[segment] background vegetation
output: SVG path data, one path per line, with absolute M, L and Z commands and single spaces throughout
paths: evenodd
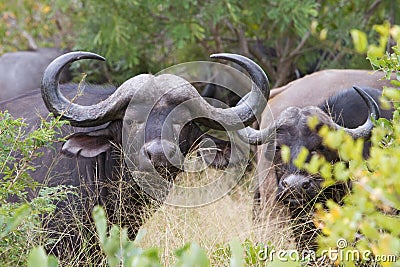
M 332 0 L 208 1 L 110 1 L 80 0 L 66 1 L 0 0 L 0 54 L 11 51 L 47 46 L 54 46 L 70 50 L 88 50 L 107 56 L 107 69 L 97 72 L 95 64 L 84 68 L 93 69 L 96 75 L 89 76 L 98 81 L 109 81 L 117 84 L 138 73 L 149 72 L 154 73 L 171 64 L 193 60 L 208 60 L 208 55 L 215 52 L 235 52 L 251 57 L 261 65 L 270 77 L 274 86 L 280 86 L 297 77 L 325 68 L 370 68 L 370 62 L 364 59 L 367 52 L 374 68 L 400 72 L 399 49 L 390 50 L 399 36 L 398 17 L 400 1 L 383 0 L 349 1 Z M 259 252 L 265 246 L 288 249 L 293 247 L 290 235 L 290 227 L 280 218 L 272 217 L 273 206 L 264 225 L 251 226 L 251 200 L 245 183 L 219 202 L 197 210 L 181 210 L 171 207 L 162 207 L 143 228 L 150 230 L 134 241 L 127 240 L 125 231 L 114 225 L 106 234 L 107 222 L 101 208 L 95 210 L 94 216 L 105 265 L 114 266 L 211 266 L 282 266 L 282 262 L 266 262 L 258 260 Z M 329 146 L 338 150 L 344 160 L 350 162 L 349 167 L 341 163 L 332 167 L 321 159 L 315 161 L 315 166 L 304 166 L 311 171 L 326 169 L 327 183 L 349 179 L 356 181 L 353 194 L 347 198 L 343 207 L 330 202 L 327 209 L 318 208 L 316 223 L 322 230 L 320 249 L 334 247 L 339 237 L 349 241 L 348 249 L 365 250 L 370 248 L 375 255 L 400 254 L 399 219 L 396 210 L 400 210 L 399 157 L 400 109 L 396 110 L 393 121 L 379 120 L 371 138 L 373 145 L 371 158 L 365 161 L 361 158 L 358 142 L 354 142 L 342 133 L 321 132 Z M 53 202 L 64 197 L 73 190 L 64 188 L 44 189 L 38 199 L 28 200 L 24 190 L 28 185 L 34 187 L 28 172 L 33 169 L 32 160 L 40 155 L 40 147 L 55 142 L 58 122 L 43 125 L 39 131 L 29 134 L 23 122 L 9 117 L 8 113 L 0 113 L 0 171 L 4 176 L 0 190 L 0 221 L 2 229 L 0 236 L 0 265 L 9 266 L 57 266 L 57 260 L 46 255 L 41 245 L 46 244 L 41 232 L 40 217 L 54 210 Z M 399 91 L 387 89 L 384 93 L 389 100 L 400 102 Z M 311 263 L 307 260 L 302 262 L 286 262 L 284 266 L 299 266 Z M 13 194 L 22 200 L 17 204 L 12 204 L 7 200 Z M 364 237 L 360 242 L 354 242 L 359 233 Z M 342 262 L 353 267 L 355 262 Z M 23 158 L 12 157 L 19 152 Z M 267 226 L 267 234 L 260 229 Z M 390 52 L 381 58 L 385 50 Z
M 349 32 L 356 28 L 371 37 L 378 34 L 373 24 L 382 24 L 386 21 L 392 25 L 399 24 L 400 0 L 359 0 L 355 1 L 335 0 L 308 0 L 302 1 L 280 0 L 252 0 L 248 1 L 228 0 L 221 1 L 211 0 L 207 1 L 195 0 L 190 1 L 156 0 L 142 1 L 134 0 L 118 1 L 93 0 L 83 1 L 79 0 L 69 1 L 43 0 L 39 1 L 25 0 L 8 1 L 3 0 L 0 4 L 0 36 L 5 36 L 0 43 L 0 54 L 8 51 L 28 49 L 30 39 L 34 40 L 38 46 L 50 45 L 73 50 L 79 49 L 99 53 L 108 59 L 108 70 L 100 78 L 119 83 L 136 74 L 149 72 L 155 73 L 167 66 L 177 63 L 194 60 L 208 60 L 209 54 L 217 52 L 236 52 L 254 59 L 260 64 L 269 76 L 275 88 L 297 77 L 325 68 L 370 68 L 364 55 L 355 53 Z M 389 41 L 385 48 L 390 48 L 394 43 Z

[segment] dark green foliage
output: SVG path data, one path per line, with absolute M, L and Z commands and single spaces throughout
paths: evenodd
M 6 18 L 15 17 L 18 26 L 35 37 L 39 41 L 49 40 L 48 35 L 53 34 L 55 43 L 74 49 L 87 50 L 101 54 L 107 58 L 108 70 L 94 79 L 119 83 L 139 73 L 155 73 L 172 64 L 195 60 L 207 60 L 209 54 L 217 52 L 233 52 L 254 58 L 265 70 L 275 86 L 282 85 L 295 78 L 298 71 L 302 75 L 324 68 L 352 68 L 369 67 L 363 55 L 355 54 L 349 33 L 353 29 L 370 32 L 373 37 L 372 25 L 381 24 L 386 20 L 394 24 L 400 0 L 368 1 L 355 1 L 309 0 L 301 1 L 283 0 L 263 1 L 259 0 L 243 1 L 234 0 L 224 1 L 163 1 L 159 0 L 141 1 L 136 0 L 118 1 L 93 0 L 85 1 L 72 1 L 43 0 L 38 3 L 34 1 L 23 0 L 3 5 L 7 11 L 2 13 L 4 24 L 0 27 L 1 31 L 8 34 L 7 42 L 3 43 L 3 51 L 13 50 L 12 43 L 16 44 L 14 48 L 23 49 L 24 38 Z M 35 17 L 34 29 L 23 17 Z M 96 69 L 96 65 L 91 65 L 91 69 Z

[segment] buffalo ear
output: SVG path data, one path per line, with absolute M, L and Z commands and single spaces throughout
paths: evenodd
M 108 151 L 112 147 L 110 142 L 114 139 L 109 135 L 102 135 L 101 130 L 93 132 L 85 133 L 76 133 L 70 136 L 67 141 L 63 144 L 62 153 L 66 155 L 71 157 L 75 157 L 80 156 L 88 158 L 95 157 L 99 155 L 104 152 Z
M 205 134 L 201 139 L 206 144 L 211 141 L 215 144 L 212 149 L 201 149 L 197 152 L 209 166 L 220 169 L 226 168 L 230 164 L 237 164 L 240 160 L 241 156 L 238 157 L 236 156 L 231 157 L 231 143 L 227 141 L 219 139 L 209 135 Z

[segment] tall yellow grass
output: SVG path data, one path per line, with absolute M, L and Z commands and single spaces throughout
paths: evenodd
M 253 219 L 253 198 L 254 193 L 249 190 L 249 181 L 252 177 L 254 173 L 248 173 L 233 190 L 215 202 L 200 207 L 188 208 L 176 207 L 164 204 L 158 209 L 142 227 L 141 229 L 147 231 L 139 245 L 145 248 L 150 247 L 159 247 L 162 251 L 162 259 L 165 266 L 171 266 L 174 262 L 174 250 L 189 242 L 195 242 L 205 249 L 213 262 L 212 254 L 222 246 L 227 246 L 232 239 L 237 238 L 242 241 L 247 239 L 253 242 L 261 242 L 265 244 L 271 243 L 278 249 L 285 249 L 294 248 L 294 242 L 292 241 L 290 228 L 287 223 L 287 219 L 281 209 L 277 207 L 272 198 L 270 207 L 265 207 L 259 220 L 256 224 Z M 209 170 L 206 177 L 218 177 L 219 175 L 217 170 Z M 178 182 L 183 180 L 188 181 L 187 174 L 183 174 L 185 178 L 179 177 Z M 210 174 L 210 171 L 215 173 Z M 204 173 L 202 175 L 204 180 Z

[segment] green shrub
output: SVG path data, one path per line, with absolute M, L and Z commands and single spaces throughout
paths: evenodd
M 364 261 L 370 264 L 374 260 L 378 261 L 383 266 L 394 266 L 399 259 L 400 251 L 400 181 L 399 177 L 400 171 L 400 91 L 395 88 L 385 88 L 383 94 L 385 100 L 390 100 L 393 104 L 395 109 L 392 121 L 382 118 L 374 122 L 375 126 L 370 139 L 371 143 L 370 157 L 366 160 L 362 156 L 362 152 L 364 141 L 360 139 L 354 140 L 342 130 L 338 131 L 329 130 L 327 126 L 322 127 L 319 131 L 325 145 L 331 149 L 338 152 L 342 161 L 332 164 L 320 156 L 314 155 L 308 163 L 298 158 L 297 164 L 311 173 L 319 172 L 325 179 L 325 187 L 337 182 L 352 181 L 352 193 L 345 197 L 343 206 L 328 200 L 326 206 L 318 205 L 316 214 L 315 225 L 321 229 L 322 234 L 319 238 L 319 253 L 326 256 L 326 251 L 332 251 L 336 253 L 333 262 L 340 263 L 346 266 L 354 266 Z M 375 68 L 388 72 L 387 78 L 393 71 L 397 76 L 397 80 L 392 82 L 394 86 L 400 86 L 400 53 L 399 46 L 395 46 L 392 54 L 387 54 L 380 58 L 374 58 L 371 62 Z M 316 122 L 314 118 L 310 122 L 310 127 L 316 126 Z
M 29 131 L 29 126 L 20 119 L 14 119 L 8 112 L 0 112 L 0 175 L 1 179 L 0 190 L 0 266 L 25 266 L 27 257 L 31 248 L 37 245 L 40 240 L 41 222 L 41 216 L 53 212 L 55 208 L 53 202 L 64 198 L 68 190 L 64 187 L 58 187 L 50 188 L 42 187 L 35 198 L 29 199 L 27 194 L 28 190 L 32 190 L 39 189 L 37 184 L 30 175 L 30 171 L 34 171 L 36 167 L 33 162 L 37 158 L 42 156 L 41 148 L 51 146 L 62 123 L 54 119 L 49 122 L 42 121 L 38 129 L 33 131 Z M 10 201 L 12 197 L 15 201 Z

